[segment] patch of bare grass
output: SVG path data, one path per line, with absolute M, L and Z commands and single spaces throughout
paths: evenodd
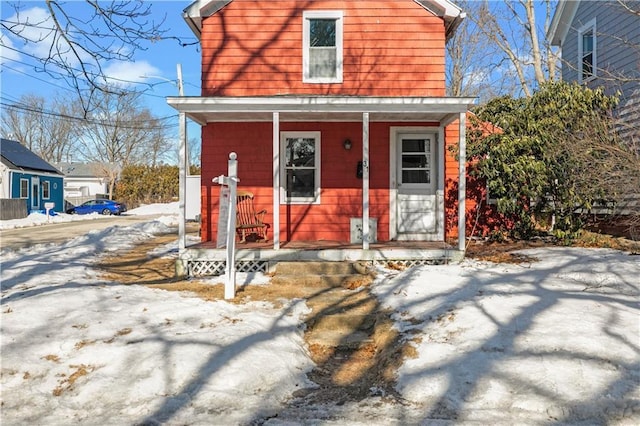
M 60 360 L 58 356 L 54 354 L 50 354 L 43 357 L 41 358 L 43 359 L 54 362 L 58 363 Z
M 172 283 L 158 284 L 147 285 L 148 287 L 170 291 L 185 292 L 189 292 L 193 293 L 200 298 L 209 301 L 224 299 L 224 284 L 210 284 L 199 281 L 193 281 L 183 280 Z
M 95 370 L 95 367 L 90 365 L 81 364 L 79 365 L 70 365 L 70 369 L 71 368 L 76 370 L 67 378 L 66 377 L 59 381 L 59 384 L 52 392 L 54 396 L 61 396 L 64 392 L 73 388 L 77 380 Z
M 521 240 L 509 240 L 500 242 L 484 241 L 475 241 L 469 244 L 466 251 L 466 256 L 470 258 L 497 263 L 509 263 L 516 264 L 536 262 L 536 258 L 525 255 L 521 253 L 515 253 L 518 251 L 532 248 L 569 246 L 573 247 L 594 248 L 608 248 L 623 251 L 632 254 L 640 254 L 640 242 L 621 237 L 617 237 L 605 234 L 601 234 L 583 230 L 573 240 L 561 241 L 551 239 L 543 240 L 533 240 L 529 241 Z
M 94 340 L 82 340 L 78 342 L 74 345 L 74 346 L 76 350 L 79 350 L 86 346 L 88 346 L 96 343 L 96 341 Z

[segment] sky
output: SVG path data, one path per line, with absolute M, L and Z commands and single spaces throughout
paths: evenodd
M 0 300 L 2 424 L 91 425 L 147 424 L 152 425 L 296 425 L 300 424 L 333 425 L 515 425 L 597 425 L 628 426 L 640 424 L 640 263 L 637 256 L 615 250 L 562 247 L 522 250 L 527 260 L 520 264 L 492 263 L 468 259 L 456 264 L 415 267 L 400 271 L 380 268 L 369 290 L 390 314 L 395 326 L 416 354 L 403 360 L 397 371 L 397 399 L 389 398 L 374 387 L 362 401 L 295 400 L 295 391 L 316 386 L 307 375 L 314 366 L 304 339 L 304 320 L 311 310 L 304 299 L 285 300 L 280 307 L 264 301 L 204 301 L 187 292 L 175 292 L 104 280 L 95 266 L 103 256 L 117 254 L 160 233 L 175 232 L 178 203 L 143 206 L 126 214 L 156 216 L 146 222 L 94 231 L 61 244 L 38 245 L 18 250 L 0 249 Z M 270 285 L 268 275 L 238 274 L 239 286 Z M 152 254 L 175 258 L 177 254 L 177 241 L 151 249 Z M 211 277 L 208 283 L 220 283 L 220 278 Z M 42 221 L 31 215 L 32 226 Z
M 199 44 L 182 47 L 176 40 L 162 40 L 157 42 L 145 44 L 147 50 L 136 52 L 133 63 L 118 63 L 114 61 L 102 64 L 108 76 L 129 82 L 131 86 L 144 91 L 143 101 L 156 117 L 175 116 L 175 138 L 178 133 L 178 122 L 177 111 L 166 104 L 166 96 L 177 96 L 177 63 L 181 64 L 185 95 L 200 96 L 200 57 Z M 3 45 L 13 48 L 2 48 L 0 55 L 2 70 L 0 74 L 1 96 L 2 104 L 13 104 L 26 94 L 34 94 L 51 99 L 55 93 L 72 95 L 73 91 L 62 81 L 56 80 L 46 73 L 38 73 L 34 71 L 29 55 L 43 55 L 44 44 L 32 44 L 26 45 L 3 30 L 2 37 Z M 197 39 L 182 18 L 182 12 L 192 1 L 144 1 L 145 6 L 150 5 L 152 14 L 150 18 L 159 21 L 166 17 L 163 28 L 169 31 L 167 35 L 178 37 L 186 43 L 194 43 Z M 32 22 L 45 14 L 46 5 L 44 1 L 23 1 L 7 2 L 3 1 L 0 5 L 0 13 L 3 21 L 16 22 L 16 12 L 12 4 L 19 4 L 21 22 L 29 18 Z M 82 1 L 61 2 L 69 13 L 81 19 L 86 11 L 80 8 Z M 199 137 L 199 126 L 189 123 L 189 137 Z

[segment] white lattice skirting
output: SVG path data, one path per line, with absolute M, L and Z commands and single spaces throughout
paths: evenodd
M 190 277 L 213 276 L 225 275 L 226 261 L 222 260 L 189 260 L 187 263 L 187 273 Z M 391 260 L 385 259 L 374 261 L 376 265 L 383 267 L 389 267 L 392 265 L 404 269 L 416 266 L 426 265 L 443 264 L 448 261 L 445 259 L 421 259 Z M 255 272 L 268 272 L 270 263 L 266 260 L 253 260 L 249 261 L 236 261 L 236 271 L 248 273 Z
M 187 263 L 187 273 L 189 277 L 206 276 L 216 276 L 225 275 L 226 261 L 222 260 L 189 260 Z M 258 261 L 240 261 L 236 262 L 236 271 L 249 273 L 252 272 L 268 272 L 268 261 Z

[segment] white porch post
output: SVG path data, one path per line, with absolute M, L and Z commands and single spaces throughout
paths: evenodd
M 459 180 L 458 203 L 458 248 L 461 252 L 465 250 L 465 235 L 466 231 L 465 226 L 466 206 L 465 208 L 466 190 L 466 113 L 462 112 L 459 116 Z
M 279 147 L 280 143 L 279 130 L 279 112 L 273 112 L 273 116 L 272 120 L 273 124 L 273 137 L 272 141 L 273 145 L 273 168 L 272 172 L 273 176 L 273 246 L 274 250 L 279 250 L 280 246 L 280 216 L 279 212 L 280 206 L 280 175 L 279 170 L 280 164 Z
M 362 218 L 362 250 L 368 250 L 370 242 L 369 215 L 369 155 L 369 112 L 363 112 L 363 133 L 362 137 L 363 141 L 363 170 L 362 207 L 363 211 Z
M 178 249 L 180 254 L 184 252 L 186 248 L 186 181 L 188 157 L 187 154 L 187 139 L 186 116 L 185 112 L 179 112 L 179 192 L 178 241 Z M 182 80 L 182 69 L 181 64 L 177 64 L 177 78 L 179 94 L 183 98 L 184 92 Z

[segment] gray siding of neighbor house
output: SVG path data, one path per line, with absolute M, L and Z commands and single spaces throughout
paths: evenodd
M 638 80 L 620 85 L 620 82 L 610 82 L 607 77 L 611 74 L 618 75 L 622 74 L 640 79 L 639 63 L 640 59 L 640 16 L 631 13 L 623 9 L 617 1 L 582 1 L 579 6 L 576 15 L 562 47 L 563 67 L 563 81 L 578 81 L 577 69 L 579 64 L 578 51 L 578 30 L 592 20 L 596 19 L 596 49 L 597 79 L 589 83 L 590 87 L 605 85 L 613 94 L 617 90 L 629 93 L 639 85 Z M 640 11 L 640 1 L 633 1 L 633 6 Z
M 640 123 L 640 16 L 627 11 L 616 1 L 581 1 L 573 21 L 562 46 L 562 76 L 564 81 L 578 81 L 578 69 L 580 62 L 578 55 L 578 30 L 595 19 L 596 37 L 596 79 L 589 81 L 588 86 L 592 88 L 603 86 L 609 96 L 620 92 L 619 118 L 636 133 Z M 640 10 L 640 0 L 627 0 L 626 4 L 634 10 Z M 620 133 L 626 136 L 632 130 L 626 129 Z

